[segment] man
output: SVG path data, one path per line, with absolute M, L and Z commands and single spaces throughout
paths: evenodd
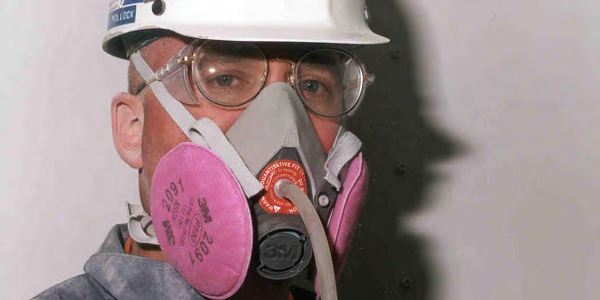
M 38 299 L 289 299 L 291 281 L 317 280 L 316 292 L 326 299 L 336 299 L 334 275 L 341 271 L 365 193 L 367 171 L 360 152 L 360 140 L 343 128 L 345 118 L 356 110 L 373 78 L 356 58 L 344 51 L 362 44 L 385 43 L 386 39 L 371 32 L 366 23 L 366 8 L 360 0 L 310 0 L 282 3 L 264 0 L 207 1 L 143 0 L 112 1 L 104 49 L 113 56 L 129 59 L 129 92 L 115 95 L 111 107 L 114 144 L 123 161 L 139 172 L 140 207 L 130 204 L 128 226 L 118 225 L 113 228 L 99 251 L 84 265 L 85 274 L 66 281 L 38 295 Z M 299 288 L 295 298 L 303 297 Z

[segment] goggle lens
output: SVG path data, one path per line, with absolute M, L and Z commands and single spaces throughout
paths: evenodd
M 226 106 L 238 106 L 243 104 L 254 98 L 260 91 L 264 83 L 267 70 L 267 61 L 263 53 L 256 45 L 249 43 L 234 43 L 226 42 L 212 41 L 203 43 L 196 51 L 196 62 L 194 75 L 194 79 L 201 92 L 210 100 L 218 104 Z
M 348 112 L 355 106 L 359 99 L 362 85 L 362 69 L 357 60 L 344 52 L 331 49 L 315 50 L 305 55 L 298 63 L 296 75 L 296 88 L 306 106 L 316 113 L 321 115 L 330 117 L 339 116 Z

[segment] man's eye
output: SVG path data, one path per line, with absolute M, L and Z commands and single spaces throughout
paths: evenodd
M 317 93 L 318 92 L 321 85 L 318 81 L 312 80 L 305 80 L 307 81 L 302 81 L 300 84 L 300 88 L 303 90 L 313 93 Z
M 234 77 L 233 75 L 219 75 L 215 80 L 218 85 L 222 87 L 226 87 L 231 85 L 233 83 Z

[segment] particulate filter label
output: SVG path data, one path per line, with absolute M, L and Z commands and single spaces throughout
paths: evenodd
M 259 203 L 263 209 L 269 213 L 294 214 L 298 214 L 297 208 L 289 201 L 277 196 L 274 189 L 277 182 L 282 179 L 286 179 L 297 185 L 307 195 L 307 180 L 305 171 L 299 163 L 292 160 L 277 160 L 266 167 L 261 173 L 259 177 L 259 181 L 264 187 L 266 191 L 265 195 L 260 198 Z

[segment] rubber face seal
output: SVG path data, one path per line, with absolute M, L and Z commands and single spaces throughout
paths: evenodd
M 212 299 L 227 299 L 240 288 L 246 276 L 251 258 L 253 241 L 252 223 L 250 210 L 242 189 L 234 176 L 222 160 L 210 150 L 199 145 L 191 143 L 182 143 L 165 155 L 157 165 L 151 185 L 151 215 L 160 246 L 167 260 L 197 292 Z
M 343 183 L 342 190 L 335 203 L 332 213 L 328 229 L 329 240 L 332 247 L 332 251 L 336 276 L 340 275 L 342 271 L 352 244 L 353 235 L 358 223 L 366 197 L 368 188 L 368 170 L 366 162 L 362 159 L 362 153 L 359 153 L 351 162 Z

